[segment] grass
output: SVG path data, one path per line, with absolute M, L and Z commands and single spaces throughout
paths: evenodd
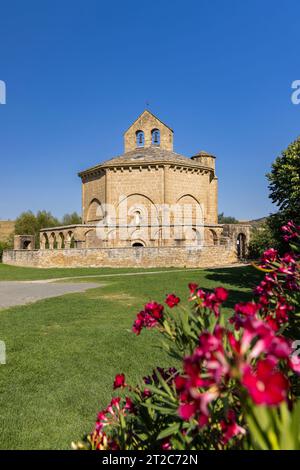
M 250 267 L 164 273 L 147 275 L 106 278 L 104 286 L 82 293 L 44 300 L 33 304 L 0 311 L 0 339 L 5 341 L 7 349 L 7 364 L 0 366 L 0 449 L 69 449 L 71 440 L 77 440 L 92 428 L 97 410 L 109 401 L 112 391 L 112 382 L 116 373 L 124 372 L 130 381 L 135 382 L 157 365 L 168 366 L 174 363 L 157 347 L 161 338 L 153 331 L 144 331 L 139 338 L 129 332 L 135 315 L 146 301 L 152 299 L 163 301 L 165 294 L 174 291 L 183 299 L 187 297 L 187 282 L 195 281 L 205 288 L 212 288 L 221 284 L 231 290 L 227 308 L 231 308 L 236 301 L 249 299 L 252 286 L 256 284 L 258 274 Z M 64 277 L 76 275 L 92 274 L 92 269 L 68 270 L 36 270 L 28 268 L 15 268 L 0 266 L 0 278 L 27 279 L 40 279 L 44 277 Z M 92 280 L 103 284 L 103 278 L 99 277 Z
M 0 262 L 0 281 L 9 281 L 38 280 L 73 277 L 79 277 L 93 275 L 132 272 L 136 272 L 165 270 L 161 268 L 154 268 L 145 269 L 139 268 L 70 268 L 44 268 L 44 269 L 25 267 L 18 267 L 2 264 Z M 165 268 L 169 270 L 173 268 Z

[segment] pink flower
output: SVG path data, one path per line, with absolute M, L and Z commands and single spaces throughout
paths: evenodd
M 240 303 L 235 305 L 235 312 L 246 316 L 254 316 L 260 308 L 260 305 L 253 302 L 246 302 L 244 303 Z
M 142 329 L 145 325 L 145 313 L 146 312 L 143 311 L 139 312 L 135 321 L 133 325 L 132 330 L 136 335 L 138 335 L 140 334 Z
M 133 325 L 132 330 L 136 335 L 139 335 L 141 331 L 144 327 L 149 329 L 155 327 L 161 318 L 162 320 L 164 307 L 156 302 L 148 302 L 145 306 L 143 311 L 139 312 Z
M 272 248 L 270 248 L 263 253 L 261 260 L 263 265 L 267 265 L 271 264 L 276 261 L 278 255 L 278 251 Z
M 113 386 L 114 389 L 126 387 L 125 379 L 125 375 L 123 374 L 117 374 L 115 377 L 114 381 Z
M 286 225 L 282 227 L 282 230 L 285 234 L 283 238 L 287 242 L 295 238 L 300 237 L 300 226 L 297 226 L 293 221 L 289 221 Z
M 222 287 L 219 287 L 214 290 L 217 301 L 221 302 L 225 302 L 227 300 L 228 296 L 228 291 Z
M 237 423 L 235 414 L 233 410 L 229 410 L 228 413 L 227 418 L 225 421 L 224 419 L 220 421 L 221 429 L 223 434 L 222 443 L 225 445 L 233 438 L 240 434 L 240 435 L 244 435 L 246 434 L 246 430 Z
M 291 357 L 288 362 L 289 366 L 295 373 L 300 374 L 300 357 L 294 353 Z
M 285 302 L 285 299 L 281 298 L 279 298 L 278 304 L 277 304 L 275 312 L 276 314 L 276 319 L 278 322 L 280 324 L 288 322 L 289 316 L 288 318 L 288 313 L 294 309 L 294 308 Z
M 196 355 L 199 357 L 204 357 L 207 359 L 211 358 L 211 353 L 212 353 L 218 350 L 223 352 L 223 349 L 221 341 L 219 337 L 208 332 L 203 332 L 199 337 L 199 345 L 196 349 Z
M 279 404 L 286 399 L 289 383 L 285 376 L 275 368 L 275 362 L 269 358 L 258 361 L 256 370 L 253 370 L 250 366 L 246 366 L 243 373 L 242 383 L 248 391 L 255 404 L 262 405 L 266 405 L 270 406 Z
M 183 420 L 188 421 L 194 416 L 197 410 L 197 406 L 196 403 L 183 403 L 185 404 L 181 404 L 178 411 L 179 415 Z
M 172 446 L 171 445 L 170 440 L 171 439 L 167 438 L 165 439 L 164 439 L 161 445 L 161 449 L 165 451 L 170 450 L 172 450 Z
M 265 319 L 266 324 L 275 332 L 277 332 L 278 331 L 280 326 L 276 320 L 273 316 L 269 314 L 269 315 L 266 316 Z
M 275 336 L 272 341 L 268 349 L 268 354 L 274 356 L 278 359 L 288 359 L 292 351 L 291 347 L 289 343 L 284 337 L 280 336 Z
M 188 285 L 190 292 L 191 295 L 195 294 L 195 293 L 198 288 L 198 284 L 194 283 L 189 283 Z
M 145 305 L 145 311 L 151 316 L 157 320 L 162 318 L 163 314 L 164 307 L 156 302 L 150 302 Z
M 221 288 L 216 288 L 213 293 L 211 292 L 206 292 L 200 289 L 197 292 L 197 297 L 201 299 L 202 301 L 202 305 L 207 308 L 213 311 L 217 318 L 220 314 L 220 307 L 222 303 L 223 302 L 227 299 L 228 295 L 228 294 L 227 290 L 220 287 Z
M 132 401 L 129 397 L 126 397 L 125 402 L 125 404 L 124 409 L 128 411 L 130 413 L 134 413 L 135 411 L 134 405 Z
M 180 298 L 178 297 L 174 294 L 168 294 L 165 301 L 167 305 L 171 308 L 175 307 L 180 302 Z

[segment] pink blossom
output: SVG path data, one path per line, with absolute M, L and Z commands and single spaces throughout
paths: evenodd
M 286 399 L 289 384 L 287 378 L 275 368 L 274 360 L 268 359 L 258 361 L 256 370 L 247 365 L 243 373 L 242 383 L 248 391 L 255 404 L 272 406 L 273 405 L 278 405 Z
M 269 265 L 276 261 L 278 255 L 278 251 L 272 248 L 270 248 L 263 253 L 261 260 L 263 265 Z
M 126 387 L 125 379 L 125 375 L 123 374 L 117 374 L 115 377 L 113 387 L 114 389 Z
M 227 300 L 228 296 L 228 291 L 222 287 L 218 287 L 214 290 L 217 301 L 221 302 L 225 302 Z
M 167 305 L 171 308 L 175 307 L 180 302 L 180 298 L 178 297 L 174 294 L 168 294 L 165 301 Z
M 247 431 L 236 422 L 236 416 L 233 410 L 229 410 L 226 419 L 221 420 L 220 424 L 223 435 L 222 439 L 222 443 L 225 445 L 233 438 L 239 435 L 245 435 Z

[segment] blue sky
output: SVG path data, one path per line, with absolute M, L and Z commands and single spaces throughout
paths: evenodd
M 217 173 L 219 177 L 219 210 L 242 219 L 259 218 L 273 210 L 269 200 L 265 175 L 275 157 L 300 134 L 300 105 L 296 106 L 291 103 L 291 83 L 300 78 L 299 29 L 300 4 L 298 0 L 253 0 L 249 1 L 223 0 L 108 1 L 96 0 L 0 0 L 0 80 L 5 80 L 7 88 L 7 105 L 0 105 L 0 154 L 1 158 L 0 219 L 16 217 L 22 210 L 48 209 L 58 216 L 75 210 L 81 211 L 81 187 L 77 172 L 123 152 L 122 133 L 143 110 L 148 100 L 151 111 L 175 130 L 175 151 L 190 156 L 202 149 L 217 155 Z

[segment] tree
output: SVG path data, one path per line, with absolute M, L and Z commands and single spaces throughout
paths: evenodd
M 20 214 L 20 216 L 16 219 L 15 224 L 15 234 L 20 235 L 35 235 L 37 231 L 37 222 L 36 217 L 31 210 Z
M 234 224 L 238 223 L 238 221 L 235 217 L 231 216 L 224 216 L 224 214 L 223 212 L 218 215 L 218 223 L 221 224 Z
M 267 176 L 269 182 L 270 198 L 274 204 L 278 206 L 278 212 L 270 216 L 267 220 L 267 225 L 272 235 L 274 242 L 274 247 L 278 249 L 282 253 L 287 250 L 287 244 L 282 240 L 281 227 L 289 220 L 293 220 L 296 224 L 300 225 L 300 137 L 289 145 L 287 149 L 278 157 L 272 165 L 271 171 Z
M 11 235 L 8 240 L 4 241 L 0 241 L 0 262 L 2 262 L 3 251 L 8 249 L 12 249 L 13 247 L 13 235 Z
M 62 219 L 62 225 L 73 225 L 82 224 L 82 220 L 80 215 L 76 212 L 74 212 L 70 214 L 65 214 Z
M 280 213 L 288 218 L 293 220 L 298 223 L 300 220 L 300 137 L 292 143 L 288 147 L 275 161 L 272 166 L 271 172 L 267 176 L 269 181 L 270 197 L 273 203 L 277 205 Z
M 49 212 L 48 212 L 44 210 L 42 211 L 38 211 L 36 217 L 38 231 L 39 229 L 58 226 L 60 225 L 60 221 Z
M 273 248 L 278 248 L 278 243 L 274 238 L 273 233 L 269 225 L 269 219 L 267 219 L 265 223 L 257 227 L 253 227 L 250 241 L 248 249 L 248 257 L 251 259 L 256 259 L 260 258 L 263 253 L 266 249 L 269 246 Z
M 35 216 L 32 211 L 23 212 L 16 220 L 15 225 L 15 234 L 22 235 L 28 234 L 35 236 L 35 245 L 37 249 L 39 246 L 39 231 L 43 228 L 52 227 L 61 225 L 58 219 L 53 216 L 50 212 L 44 211 L 38 211 Z

